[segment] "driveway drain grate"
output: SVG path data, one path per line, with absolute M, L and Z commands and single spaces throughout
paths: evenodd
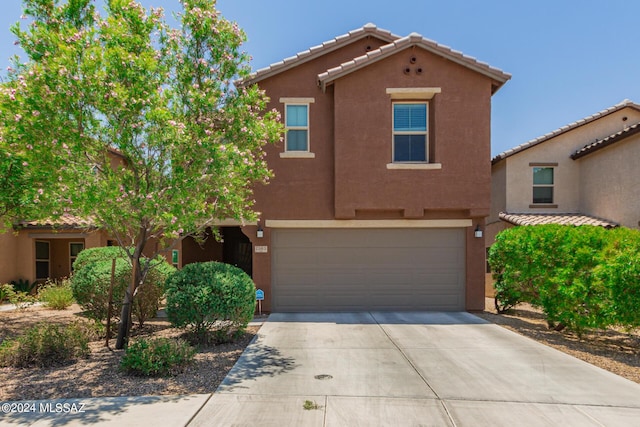
M 315 379 L 322 380 L 328 380 L 333 378 L 333 376 L 328 374 L 322 374 L 314 376 Z

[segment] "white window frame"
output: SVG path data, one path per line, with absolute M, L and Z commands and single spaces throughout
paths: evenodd
M 73 272 L 73 264 L 75 261 L 78 255 L 74 256 L 72 254 L 72 245 L 82 245 L 82 247 L 81 251 L 85 249 L 85 243 L 83 242 L 69 242 L 69 272 Z
M 315 154 L 311 150 L 311 139 L 310 104 L 315 102 L 315 98 L 305 97 L 285 97 L 280 98 L 280 102 L 284 104 L 284 123 L 285 125 L 284 152 L 279 153 L 281 158 L 315 158 Z M 287 106 L 306 106 L 307 118 L 307 126 L 287 126 Z M 289 151 L 287 148 L 287 139 L 289 130 L 305 130 L 307 133 L 306 150 L 293 150 Z
M 49 241 L 43 240 L 35 240 L 34 246 L 35 270 L 36 280 L 45 280 L 51 277 L 51 245 Z M 37 247 L 38 243 L 43 243 L 47 245 L 47 252 L 48 258 L 38 258 L 38 254 Z M 38 277 L 38 271 L 37 264 L 40 262 L 47 262 L 47 277 Z
M 392 104 L 392 163 L 400 165 L 404 164 L 413 165 L 429 164 L 429 101 L 394 101 Z M 395 120 L 395 105 L 425 105 L 425 115 L 426 113 L 425 122 L 426 124 L 425 131 L 396 131 L 394 126 Z M 395 158 L 395 137 L 398 135 L 425 135 L 425 161 L 397 161 Z
M 555 166 L 549 165 L 533 165 L 531 170 L 532 182 L 532 205 L 539 206 L 547 206 L 555 204 Z M 552 184 L 535 184 L 534 178 L 536 169 L 552 169 Z M 552 193 L 551 202 L 536 202 L 533 193 L 535 188 L 552 188 Z

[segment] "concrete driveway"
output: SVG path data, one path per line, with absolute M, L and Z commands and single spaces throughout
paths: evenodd
M 323 313 L 319 314 L 272 314 L 218 390 L 199 412 L 189 425 L 332 426 L 558 426 L 640 426 L 640 385 L 600 369 L 466 313 Z

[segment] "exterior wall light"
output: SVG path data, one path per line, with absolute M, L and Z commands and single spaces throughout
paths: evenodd
M 263 238 L 264 234 L 264 232 L 260 223 L 258 223 L 257 236 L 257 238 Z
M 482 238 L 483 236 L 483 231 L 481 230 L 479 225 L 477 225 L 474 232 L 474 236 L 477 238 Z

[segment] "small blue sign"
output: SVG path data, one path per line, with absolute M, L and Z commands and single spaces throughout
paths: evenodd
M 264 291 L 260 289 L 257 289 L 256 292 L 256 299 L 257 301 L 261 301 L 264 300 Z

